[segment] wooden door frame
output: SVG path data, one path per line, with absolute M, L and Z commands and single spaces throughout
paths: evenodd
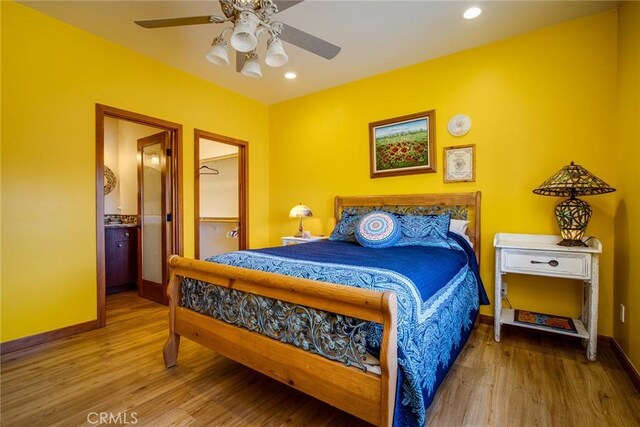
M 199 195 L 200 187 L 200 176 L 199 171 L 200 161 L 199 157 L 200 153 L 199 143 L 201 138 L 220 143 L 236 146 L 238 149 L 238 203 L 239 225 L 239 250 L 248 249 L 249 238 L 248 221 L 248 142 L 234 138 L 198 129 L 194 129 L 194 226 L 195 258 L 199 260 L 200 244 L 200 199 Z
M 175 252 L 183 256 L 184 252 L 183 195 L 182 191 L 183 185 L 183 179 L 181 163 L 183 155 L 183 125 L 161 119 L 100 104 L 96 104 L 95 114 L 96 132 L 96 226 L 97 282 L 97 318 L 98 327 L 104 327 L 106 323 L 106 291 L 105 258 L 104 203 L 104 118 L 109 117 L 157 128 L 161 131 L 168 131 L 171 135 L 172 154 L 171 158 L 172 166 L 172 191 L 174 196 L 172 206 L 173 212 L 174 234 L 173 239 Z

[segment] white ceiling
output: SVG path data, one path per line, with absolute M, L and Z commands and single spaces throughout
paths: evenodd
M 278 14 L 276 19 L 340 46 L 343 50 L 332 60 L 327 60 L 284 42 L 284 46 L 290 60 L 283 68 L 271 68 L 262 63 L 263 78 L 252 79 L 235 72 L 234 57 L 230 49 L 231 66 L 221 67 L 210 63 L 203 57 L 209 50 L 212 39 L 219 34 L 224 24 L 214 24 L 154 29 L 144 29 L 134 24 L 133 20 L 222 14 L 217 0 L 192 1 L 186 0 L 158 1 L 49 1 L 20 1 L 20 3 L 169 65 L 261 102 L 272 104 L 363 78 L 492 42 L 539 28 L 603 11 L 617 6 L 618 1 L 428 1 L 424 0 L 404 1 L 307 0 Z M 471 5 L 479 5 L 484 11 L 479 18 L 469 21 L 461 17 L 464 10 Z M 284 79 L 283 73 L 290 70 L 298 73 L 298 78 L 292 81 Z M 265 45 L 263 40 L 257 52 L 264 57 Z
M 233 145 L 217 142 L 209 139 L 203 138 L 199 138 L 199 156 L 200 160 L 204 159 L 208 159 L 225 156 L 238 153 L 238 147 Z

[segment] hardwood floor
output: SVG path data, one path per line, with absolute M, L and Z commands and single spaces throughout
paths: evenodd
M 167 308 L 140 298 L 134 292 L 110 296 L 107 300 L 107 327 L 3 356 L 1 368 L 1 402 L 0 423 L 4 426 L 97 425 L 103 416 L 103 424 L 158 426 L 173 425 L 282 426 L 362 426 L 366 423 L 242 366 L 187 340 L 182 341 L 177 367 L 165 371 L 161 352 L 167 333 Z M 581 343 L 556 336 L 537 335 L 519 330 L 505 330 L 501 344 L 493 342 L 491 326 L 479 324 L 438 393 L 428 413 L 429 425 L 438 426 L 589 426 L 640 426 L 640 398 L 609 348 L 600 348 L 597 363 L 587 362 Z

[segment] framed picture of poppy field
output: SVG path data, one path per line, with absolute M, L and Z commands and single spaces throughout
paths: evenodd
M 429 173 L 436 172 L 435 143 L 435 110 L 431 110 L 400 117 L 369 123 L 370 143 L 370 177 L 375 178 L 412 174 Z

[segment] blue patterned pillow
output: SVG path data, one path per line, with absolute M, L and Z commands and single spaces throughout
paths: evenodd
M 443 215 L 406 215 L 400 216 L 402 235 L 395 246 L 408 246 L 412 245 L 423 246 L 430 246 L 450 248 L 447 235 L 450 223 L 450 214 Z
M 358 243 L 355 236 L 355 228 L 358 222 L 362 217 L 359 215 L 352 215 L 348 213 L 343 211 L 342 216 L 340 220 L 331 234 L 329 238 L 330 241 L 338 241 Z
M 358 242 L 363 246 L 371 248 L 384 248 L 394 246 L 397 242 L 401 235 L 401 227 L 399 221 L 393 214 L 379 211 L 375 211 L 367 214 L 359 221 L 355 230 L 355 236 Z

